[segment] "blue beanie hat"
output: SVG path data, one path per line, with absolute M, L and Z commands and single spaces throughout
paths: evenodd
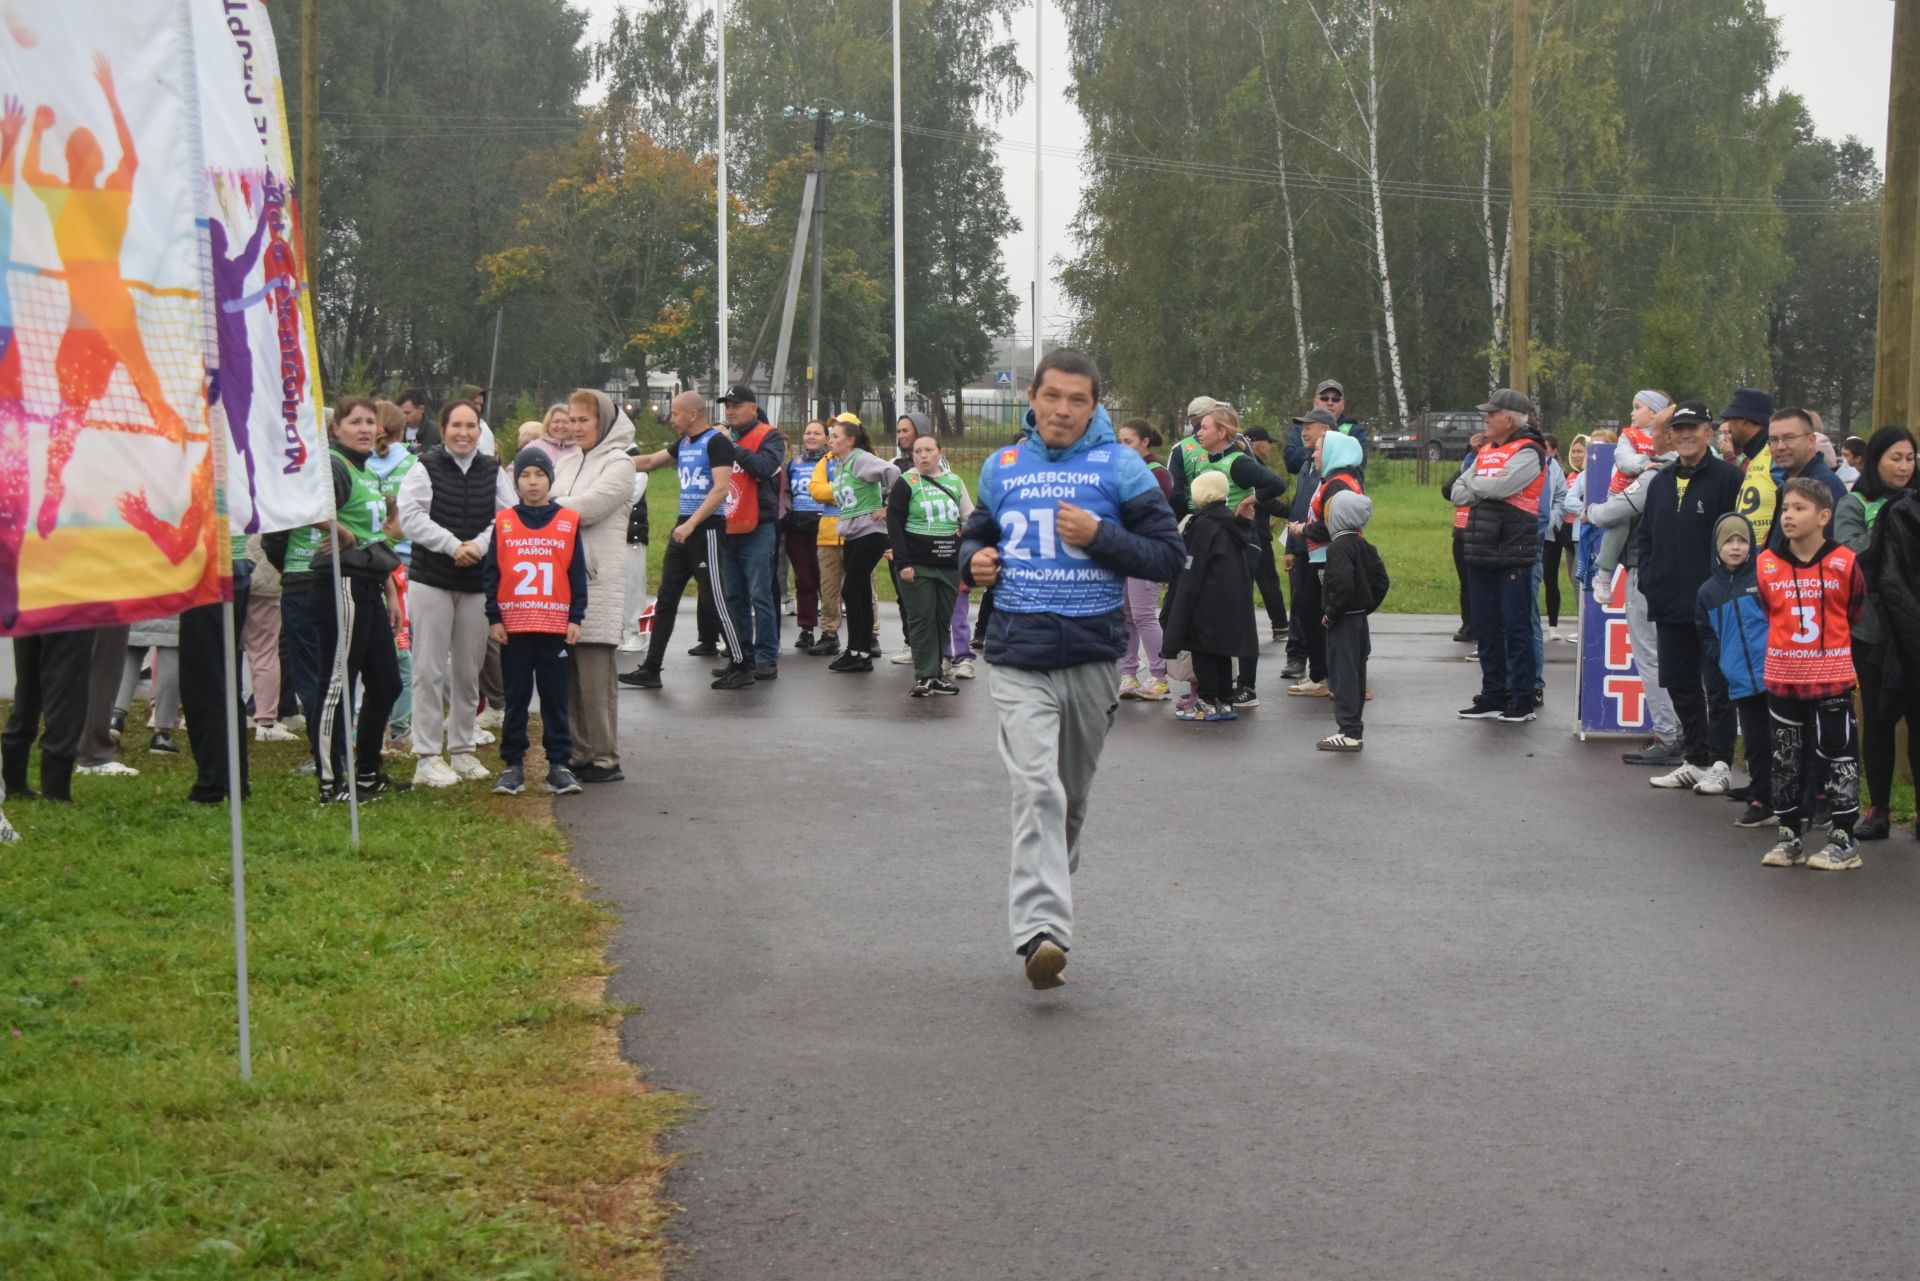
M 1770 423 L 1774 410 L 1774 402 L 1770 393 L 1756 388 L 1740 388 L 1735 391 L 1727 407 L 1720 416 L 1722 420 L 1737 419 L 1764 425 Z
M 532 445 L 519 451 L 513 459 L 512 470 L 516 482 L 523 471 L 531 467 L 541 470 L 546 476 L 551 486 L 554 479 L 553 463 L 549 455 L 543 450 Z

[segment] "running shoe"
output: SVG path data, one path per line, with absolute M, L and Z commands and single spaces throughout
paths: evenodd
M 1460 709 L 1456 714 L 1460 719 L 1488 719 L 1500 717 L 1504 711 L 1504 704 L 1486 700 L 1477 695 L 1468 707 Z
M 476 728 L 474 740 L 476 747 L 494 745 L 497 741 L 497 737 L 488 729 L 483 726 Z
M 1235 691 L 1228 701 L 1228 705 L 1235 709 L 1247 709 L 1259 707 L 1259 700 L 1256 691 L 1250 688 L 1240 688 Z
M 768 681 L 778 679 L 778 668 L 776 664 L 771 662 L 756 662 L 751 669 L 751 674 L 756 681 Z
M 1048 934 L 1042 932 L 1028 941 L 1020 951 L 1024 964 L 1025 975 L 1034 990 L 1048 990 L 1061 987 L 1065 983 L 1061 975 L 1067 962 L 1067 951 Z
M 821 632 L 818 640 L 806 651 L 812 656 L 832 656 L 839 652 L 839 641 L 837 632 L 829 629 Z
M 617 678 L 618 683 L 631 688 L 650 689 L 658 689 L 663 687 L 658 670 L 643 666 L 631 672 L 620 674 Z
M 460 779 L 466 781 L 478 781 L 492 777 L 491 771 L 473 756 L 466 753 L 459 753 L 452 756 L 448 762 L 449 768 Z
M 1348 736 L 1343 733 L 1335 733 L 1319 740 L 1316 744 L 1318 750 L 1341 753 L 1356 753 L 1362 750 L 1363 744 L 1361 739 Z
M 1840 871 L 1858 869 L 1863 863 L 1856 840 L 1845 831 L 1835 829 L 1824 847 L 1807 860 L 1807 867 L 1816 870 Z
M 1533 707 L 1525 702 L 1517 702 L 1509 704 L 1499 715 L 1498 719 L 1503 723 L 1515 724 L 1530 722 L 1536 719 L 1536 713 Z
M 1676 769 L 1666 774 L 1653 776 L 1649 780 L 1651 786 L 1662 789 L 1691 789 L 1706 779 L 1708 775 L 1707 771 L 1683 761 Z
M 110 713 L 109 722 L 109 737 L 116 745 L 120 740 L 126 724 L 127 714 L 124 710 L 115 709 Z
M 1279 674 L 1282 679 L 1288 681 L 1298 681 L 1306 675 L 1306 666 L 1303 661 L 1289 660 L 1281 669 Z
M 734 667 L 729 669 L 710 684 L 710 688 L 717 690 L 733 690 L 751 688 L 756 684 L 752 669 L 745 667 Z
M 590 763 L 572 767 L 572 771 L 580 782 L 593 784 L 624 781 L 625 777 L 620 765 L 605 766 Z
M 524 770 L 522 763 L 515 763 L 505 767 L 499 776 L 492 790 L 495 794 L 514 795 L 523 794 L 525 785 Z
M 959 691 L 958 686 L 943 677 L 928 678 L 929 693 L 935 695 L 957 695 Z
M 1474 643 L 1476 638 L 1471 628 L 1467 626 L 1462 626 L 1453 633 L 1452 640 L 1457 643 Z
M 1142 683 L 1137 697 L 1143 701 L 1166 701 L 1170 696 L 1170 689 L 1166 678 L 1153 678 Z
M 175 755 L 180 755 L 182 750 L 175 740 L 173 732 L 165 730 L 155 730 L 151 737 L 148 750 L 150 754 Z
M 1735 826 L 1754 829 L 1778 825 L 1778 818 L 1771 806 L 1757 799 L 1749 801 L 1744 811 L 1735 821 Z
M 951 675 L 956 679 L 970 680 L 975 678 L 975 671 L 974 660 L 970 658 L 960 660 L 954 663 Z M 1164 691 L 1164 681 L 1161 685 Z
M 1118 690 L 1118 697 L 1123 700 L 1135 700 L 1139 698 L 1140 684 L 1136 676 L 1132 675 L 1123 675 L 1119 683 Z
M 1325 681 L 1303 680 L 1295 684 L 1288 686 L 1285 691 L 1289 696 L 1304 697 L 1330 697 Z
M 1207 719 L 1207 714 L 1212 710 L 1211 705 L 1201 702 L 1196 699 L 1191 702 L 1184 699 L 1174 709 L 1173 718 L 1184 721 L 1203 721 Z
M 910 665 L 915 661 L 911 649 L 907 649 L 894 654 L 889 660 L 892 665 Z
M 796 639 L 794 647 L 797 651 L 805 652 L 811 650 L 816 640 L 813 630 L 809 629 L 802 629 Z
M 1731 768 L 1728 762 L 1714 762 L 1692 789 L 1696 794 L 1706 796 L 1724 796 L 1731 788 Z
M 480 712 L 476 718 L 476 723 L 482 730 L 498 730 L 502 728 L 504 721 L 504 712 L 501 708 L 489 707 Z
M 1779 840 L 1762 858 L 1762 865 L 1769 867 L 1792 867 L 1806 864 L 1808 860 L 1801 839 L 1792 828 L 1783 825 L 1777 828 Z
M 1865 810 L 1855 825 L 1852 834 L 1856 840 L 1881 840 L 1889 837 L 1890 823 L 1887 806 L 1877 806 Z
M 137 777 L 141 771 L 117 761 L 109 761 L 94 765 L 75 766 L 74 773 L 80 775 L 110 777 Z
M 446 760 L 438 755 L 419 757 L 413 777 L 414 787 L 441 788 L 456 786 L 462 780 Z
M 254 736 L 256 742 L 299 742 L 302 736 L 291 731 L 280 724 L 269 722 L 256 724 Z
M 1208 722 L 1220 722 L 1235 721 L 1239 719 L 1239 714 L 1229 702 L 1218 704 L 1201 704 L 1200 707 L 1205 709 L 1205 714 L 1199 718 Z
M 715 643 L 702 641 L 687 650 L 688 656 L 702 657 L 717 656 L 720 652 L 719 647 Z
M 550 766 L 544 785 L 545 790 L 555 795 L 571 795 L 580 793 L 583 789 L 580 782 L 568 767 L 557 764 Z
M 929 697 L 932 693 L 930 680 L 926 678 L 920 678 L 915 681 L 910 690 L 909 696 L 913 698 L 922 698 Z

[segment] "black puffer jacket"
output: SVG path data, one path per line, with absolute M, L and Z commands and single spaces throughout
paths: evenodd
M 1677 463 L 1656 473 L 1649 485 L 1638 532 L 1638 587 L 1647 604 L 1649 618 L 1657 622 L 1684 623 L 1693 619 L 1700 587 L 1711 578 L 1718 557 L 1712 531 L 1721 517 L 1735 511 L 1742 479 L 1739 469 L 1710 452 L 1692 467 Z
M 1475 478 L 1465 469 L 1450 488 L 1450 501 L 1471 507 L 1463 536 L 1463 556 L 1469 568 L 1507 568 L 1532 565 L 1540 555 L 1539 516 L 1504 497 L 1475 497 L 1469 488 Z M 1535 475 L 1543 474 L 1546 462 L 1545 444 L 1538 430 L 1530 426 L 1515 434 L 1525 444 L 1509 461 L 1509 470 L 1518 467 Z M 1481 453 L 1494 446 L 1483 446 Z

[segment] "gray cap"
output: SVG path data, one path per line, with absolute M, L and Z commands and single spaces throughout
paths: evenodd
M 1516 390 L 1509 388 L 1502 388 L 1495 391 L 1488 401 L 1478 406 L 1477 410 L 1483 414 L 1501 410 L 1532 416 L 1533 408 L 1527 396 Z
M 1301 425 L 1312 423 L 1330 427 L 1334 427 L 1338 425 L 1336 418 L 1329 411 L 1319 408 L 1313 408 L 1303 415 L 1293 419 L 1294 424 Z
M 1316 397 L 1320 394 L 1330 390 L 1338 392 L 1344 401 L 1345 393 L 1343 384 L 1337 380 L 1329 379 L 1319 383 L 1315 390 Z
M 1186 418 L 1191 419 L 1201 417 L 1219 407 L 1224 403 L 1204 394 L 1196 397 L 1189 402 L 1186 412 Z

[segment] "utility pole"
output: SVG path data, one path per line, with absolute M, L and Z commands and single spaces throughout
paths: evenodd
M 714 0 L 717 84 L 716 89 L 717 120 L 716 158 L 718 239 L 717 244 L 717 317 L 718 321 L 715 396 L 722 395 L 729 379 L 728 220 L 725 33 L 726 0 Z
M 317 264 L 321 198 L 319 179 L 318 98 L 319 32 L 317 9 L 319 0 L 303 0 L 301 42 L 301 112 L 302 128 L 299 182 L 302 228 L 307 260 L 305 265 L 309 281 L 314 279 Z
M 815 216 L 815 203 L 824 167 L 828 120 L 827 113 L 823 108 L 816 113 L 813 163 L 805 178 L 800 212 L 797 222 L 784 293 L 784 298 L 769 396 L 772 404 L 768 417 L 777 424 L 786 408 L 789 359 L 800 281 Z
M 1511 259 L 1509 309 L 1509 358 L 1508 385 L 1526 395 L 1530 379 L 1530 278 L 1531 150 L 1532 30 L 1529 0 L 1513 0 L 1512 29 L 1513 48 L 1511 101 L 1512 109 L 1511 155 Z
M 1915 288 L 1920 261 L 1920 65 L 1920 0 L 1895 0 L 1895 10 L 1887 140 L 1883 157 L 1885 169 L 1872 426 L 1920 422 L 1920 316 L 1920 289 Z
M 905 293 L 905 218 L 903 153 L 901 0 L 892 0 L 893 200 L 894 272 L 894 394 L 896 420 L 907 412 Z
M 819 415 L 819 381 L 820 375 L 825 199 L 828 176 L 826 165 L 826 129 L 827 113 L 822 110 L 816 128 L 816 164 L 818 175 L 813 208 L 811 234 L 810 326 L 807 382 L 807 416 Z
M 1042 356 L 1041 347 L 1040 293 L 1045 270 L 1042 215 L 1043 201 L 1042 117 L 1044 93 L 1042 86 L 1043 70 L 1042 41 L 1045 0 L 1035 0 L 1035 31 L 1033 80 L 1035 116 L 1034 207 L 1033 216 L 1034 260 L 1032 299 L 1032 358 L 1035 370 Z

